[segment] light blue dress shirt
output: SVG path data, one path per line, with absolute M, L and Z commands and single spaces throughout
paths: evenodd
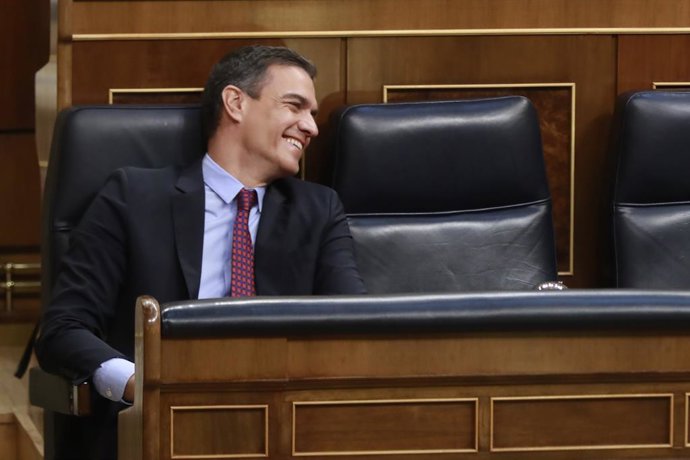
M 210 156 L 206 155 L 203 161 L 203 173 L 205 188 L 205 214 L 204 237 L 199 299 L 224 297 L 229 294 L 231 285 L 231 271 L 232 231 L 237 211 L 236 197 L 244 185 L 213 161 Z M 257 203 L 250 211 L 248 224 L 253 245 L 255 243 L 265 190 L 265 187 L 256 187 Z
M 232 232 L 237 211 L 236 196 L 243 187 L 242 183 L 222 168 L 207 153 L 203 159 L 202 166 L 205 194 L 205 213 L 203 249 L 199 298 L 213 298 L 224 297 L 229 294 L 231 285 L 231 270 Z M 93 378 L 94 385 L 99 394 L 113 401 L 121 401 L 127 381 L 134 374 L 134 364 L 127 360 L 119 358 L 113 358 L 103 363 L 95 372 Z M 266 187 L 256 187 L 257 203 L 250 211 L 249 220 L 249 228 L 253 245 L 255 242 Z

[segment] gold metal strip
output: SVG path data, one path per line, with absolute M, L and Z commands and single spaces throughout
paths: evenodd
M 9 289 L 21 289 L 40 288 L 41 283 L 37 281 L 12 281 L 8 282 L 0 282 L 0 290 Z
M 690 89 L 690 82 L 654 82 L 652 83 L 653 89 L 673 88 L 676 87 L 689 87 Z
M 627 449 L 637 449 L 668 448 L 673 447 L 673 418 L 674 395 L 670 393 L 663 393 L 639 394 L 603 394 L 581 395 L 559 395 L 537 396 L 509 397 L 491 397 L 490 402 L 490 452 L 528 452 L 551 451 L 570 451 L 581 450 L 585 451 L 596 450 Z M 669 398 L 669 440 L 668 444 L 646 444 L 612 445 L 554 446 L 516 448 L 498 448 L 494 447 L 494 401 L 518 401 L 541 400 L 575 400 L 579 399 L 583 400 L 600 399 L 657 399 L 659 398 Z
M 113 105 L 114 96 L 118 94 L 153 94 L 176 93 L 180 94 L 183 93 L 202 93 L 204 88 L 110 88 L 108 94 L 108 104 Z
M 575 150 L 576 82 L 558 82 L 554 83 L 508 83 L 486 84 L 441 84 L 419 85 L 383 85 L 383 102 L 388 103 L 388 90 L 432 89 L 489 89 L 496 88 L 500 89 L 507 88 L 571 88 L 571 115 L 570 170 L 570 206 L 569 257 L 569 262 L 567 271 L 558 271 L 559 276 L 574 276 L 574 255 L 575 203 L 574 199 L 575 195 L 575 163 L 576 159 Z
M 392 399 L 370 400 L 348 400 L 326 401 L 293 401 L 292 414 L 292 456 L 297 457 L 332 456 L 384 455 L 405 455 L 428 454 L 473 453 L 478 453 L 479 438 L 479 398 L 431 398 L 429 399 Z M 348 451 L 326 452 L 296 452 L 296 412 L 297 406 L 316 406 L 357 405 L 390 404 L 429 403 L 437 403 L 439 402 L 473 402 L 475 408 L 474 419 L 475 423 L 474 432 L 474 449 L 439 449 L 417 450 L 397 450 L 375 451 Z
M 685 432 L 684 436 L 685 442 L 685 448 L 690 447 L 690 440 L 688 435 L 688 431 L 690 428 L 689 423 L 690 412 L 689 414 L 690 404 L 690 393 L 685 393 L 685 409 L 684 418 L 685 418 L 684 422 Z
M 15 263 L 10 262 L 0 265 L 0 272 L 4 272 L 4 282 L 0 282 L 0 291 L 4 291 L 5 295 L 5 309 L 6 313 L 12 313 L 13 309 L 13 297 L 16 290 L 27 290 L 29 293 L 36 292 L 40 289 L 41 285 L 40 281 L 15 281 L 12 276 L 20 272 L 29 272 L 27 274 L 40 274 L 40 269 L 41 265 L 38 263 Z
M 575 220 L 575 186 L 576 182 L 575 178 L 576 156 L 576 134 L 576 85 L 573 81 L 572 85 L 571 102 L 571 150 L 570 154 L 571 158 L 570 182 L 570 233 L 569 250 L 570 254 L 568 271 L 561 274 L 567 276 L 574 276 L 574 259 L 575 255 L 574 248 Z
M 4 272 L 10 271 L 14 272 L 21 271 L 38 271 L 41 267 L 41 263 L 15 263 L 11 262 L 0 265 L 0 270 Z
M 71 39 L 76 42 L 83 41 L 113 41 L 136 40 L 181 40 L 226 39 L 315 38 L 345 38 L 443 36 L 515 35 L 594 35 L 627 34 L 631 35 L 642 34 L 685 34 L 690 33 L 690 27 L 655 28 L 651 27 L 631 28 L 585 28 L 515 28 L 493 29 L 433 29 L 367 30 L 302 31 L 218 32 L 183 32 L 161 33 L 94 33 L 72 34 Z
M 186 460 L 197 459 L 224 459 L 247 458 L 264 458 L 269 456 L 269 428 L 268 424 L 269 416 L 269 405 L 199 405 L 195 406 L 170 406 L 170 459 L 182 459 Z M 229 409 L 264 409 L 264 440 L 265 452 L 262 454 L 236 454 L 182 455 L 175 455 L 173 450 L 174 432 L 174 411 L 209 410 L 226 410 Z

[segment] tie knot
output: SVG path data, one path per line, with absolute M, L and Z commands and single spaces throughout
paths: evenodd
M 251 190 L 242 188 L 237 196 L 238 200 L 238 209 L 244 211 L 248 211 L 256 204 L 257 198 L 257 194 L 255 190 Z

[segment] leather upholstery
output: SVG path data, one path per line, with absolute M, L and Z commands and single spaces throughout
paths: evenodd
M 205 150 L 205 142 L 202 136 L 200 110 L 197 106 L 127 106 L 75 106 L 61 112 L 56 120 L 49 167 L 46 182 L 42 229 L 42 259 L 43 263 L 42 286 L 45 304 L 52 288 L 56 269 L 68 245 L 69 234 L 79 221 L 86 208 L 112 172 L 124 166 L 161 167 L 173 164 L 185 164 L 202 155 Z
M 44 304 L 48 301 L 54 282 L 57 267 L 68 245 L 70 233 L 79 221 L 88 205 L 113 171 L 124 166 L 160 167 L 172 164 L 183 164 L 201 156 L 206 148 L 202 137 L 200 109 L 194 106 L 127 106 L 96 106 L 72 107 L 61 112 L 56 121 L 50 161 L 45 187 L 42 230 L 42 292 Z M 60 459 L 87 458 L 88 454 L 83 451 L 83 427 L 95 422 L 89 417 L 76 417 L 57 413 L 61 407 L 45 407 L 44 413 L 45 460 Z M 60 393 L 61 388 L 50 388 L 44 390 Z M 67 398 L 65 393 L 56 396 Z
M 690 325 L 690 293 L 634 290 L 570 290 L 545 292 L 489 292 L 442 294 L 289 297 L 265 297 L 187 301 L 165 304 L 162 308 L 162 335 L 167 338 L 201 337 L 312 335 L 386 333 L 403 334 L 407 331 L 441 332 L 534 330 L 551 331 L 570 329 L 588 330 L 614 328 L 644 329 L 657 328 L 686 330 Z
M 690 181 L 687 176 L 690 169 L 690 93 L 678 93 L 646 91 L 622 94 L 619 98 L 616 109 L 613 140 L 614 152 L 618 159 L 614 193 L 613 219 L 616 272 L 617 287 L 668 289 L 690 289 Z
M 529 101 L 521 96 L 463 101 L 362 105 L 345 108 L 336 118 L 334 186 L 345 206 L 355 244 L 358 265 L 369 293 L 434 292 L 527 289 L 557 277 L 551 211 L 551 201 L 545 172 L 537 114 Z

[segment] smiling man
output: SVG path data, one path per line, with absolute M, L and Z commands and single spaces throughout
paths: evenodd
M 318 108 L 313 81 L 317 70 L 308 60 L 288 48 L 253 46 L 233 51 L 213 67 L 204 91 L 202 110 L 207 138 L 207 154 L 187 167 L 152 169 L 125 168 L 114 173 L 89 208 L 80 225 L 71 233 L 70 248 L 57 278 L 53 298 L 45 310 L 36 350 L 42 368 L 79 382 L 91 379 L 100 396 L 93 404 L 93 416 L 81 421 L 82 452 L 57 452 L 56 458 L 116 458 L 117 413 L 133 398 L 134 379 L 133 350 L 134 304 L 138 295 L 151 295 L 163 302 L 185 299 L 262 295 L 357 294 L 366 291 L 355 264 L 351 237 L 340 200 L 332 189 L 295 179 L 302 154 L 318 131 L 314 118 Z M 232 365 L 232 356 L 218 356 L 219 365 Z

